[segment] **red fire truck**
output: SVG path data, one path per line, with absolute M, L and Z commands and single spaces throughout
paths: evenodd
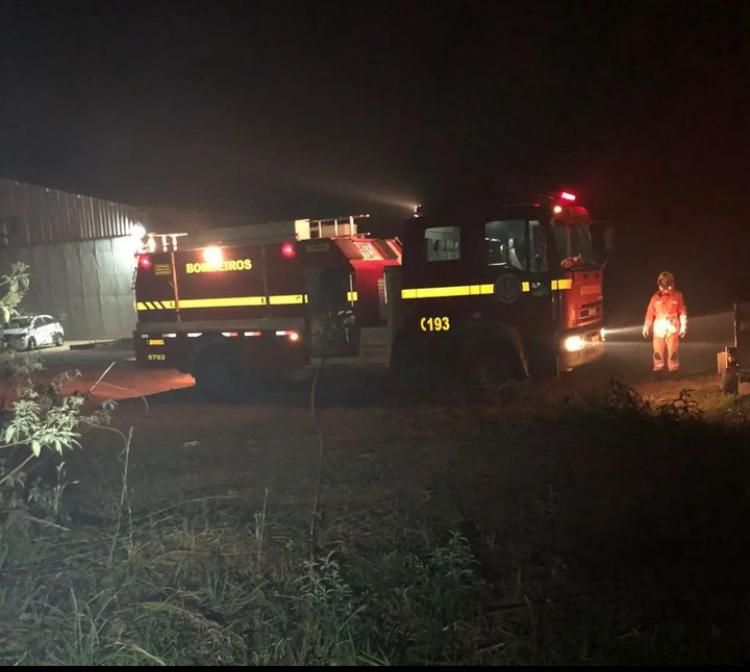
M 419 212 L 405 224 L 402 238 L 374 238 L 358 232 L 358 225 L 366 215 L 328 220 L 308 220 L 212 230 L 198 236 L 150 238 L 136 262 L 135 293 L 138 322 L 134 337 L 138 363 L 172 367 L 194 375 L 197 386 L 208 398 L 231 398 L 252 382 L 308 370 L 324 359 L 328 366 L 398 369 L 416 361 L 450 366 L 467 380 L 519 378 L 573 369 L 603 355 L 603 244 L 597 244 L 589 214 L 572 193 L 564 192 L 532 204 L 497 208 L 487 212 L 424 215 Z

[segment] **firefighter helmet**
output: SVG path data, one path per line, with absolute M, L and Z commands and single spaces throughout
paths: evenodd
M 675 284 L 674 275 L 670 272 L 664 271 L 659 274 L 657 280 L 657 284 L 658 288 L 664 290 L 673 288 Z

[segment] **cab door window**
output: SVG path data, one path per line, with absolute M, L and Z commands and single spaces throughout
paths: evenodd
M 426 253 L 426 260 L 429 262 L 444 261 L 453 261 L 461 259 L 461 251 L 460 228 L 457 226 L 442 226 L 438 227 L 432 227 L 425 229 Z
M 485 224 L 485 239 L 486 261 L 487 265 L 495 267 L 502 267 L 525 271 L 529 270 L 529 248 L 527 238 L 527 229 L 526 220 L 521 219 L 490 221 Z

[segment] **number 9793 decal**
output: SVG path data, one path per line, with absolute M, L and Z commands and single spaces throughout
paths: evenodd
M 451 326 L 449 317 L 445 316 L 426 316 L 420 318 L 419 325 L 421 332 L 446 332 L 450 330 Z

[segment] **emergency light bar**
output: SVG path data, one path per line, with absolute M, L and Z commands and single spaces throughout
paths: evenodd
M 549 194 L 548 197 L 551 202 L 552 200 L 552 211 L 554 215 L 561 215 L 565 211 L 567 207 L 574 207 L 573 205 L 577 200 L 576 194 L 568 191 L 560 191 L 557 195 Z

